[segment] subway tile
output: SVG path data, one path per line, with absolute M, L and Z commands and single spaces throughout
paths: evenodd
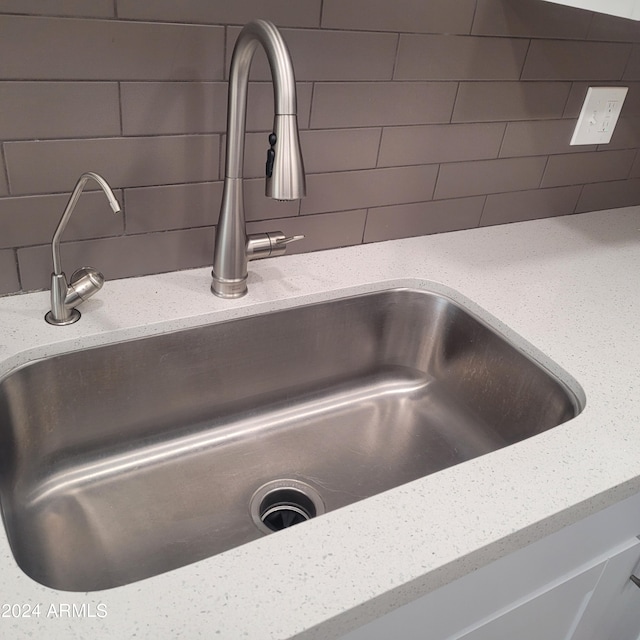
M 622 79 L 625 81 L 636 81 L 640 80 L 640 45 L 634 45 L 626 68 Z
M 0 0 L 0 13 L 10 13 L 27 15 L 85 17 L 114 17 L 114 0 L 80 0 L 37 0 Z
M 596 150 L 596 145 L 587 145 L 571 146 L 570 141 L 576 124 L 574 120 L 554 120 L 515 122 L 508 123 L 500 153 L 500 157 L 526 156 L 545 155 L 563 153 L 571 153 Z
M 263 222 L 254 222 L 248 223 L 247 228 L 248 233 L 256 233 L 274 231 L 280 231 L 288 236 L 295 235 L 305 235 L 304 239 L 294 242 L 287 247 L 287 254 L 301 253 L 353 245 L 362 243 L 366 214 L 365 210 L 350 211 L 276 219 Z
M 133 234 L 193 227 L 211 226 L 217 223 L 222 193 L 222 182 L 199 183 L 153 187 L 131 188 L 125 190 L 126 234 Z
M 122 83 L 122 107 L 123 129 L 125 135 L 150 135 L 222 132 L 226 131 L 226 119 L 228 86 L 226 82 L 199 83 L 175 82 Z M 247 130 L 266 130 L 272 128 L 274 109 L 272 83 L 253 83 L 249 85 L 247 101 Z M 307 128 L 309 121 L 312 83 L 297 83 L 298 125 Z
M 521 158 L 474 161 L 441 165 L 436 186 L 434 199 L 442 199 L 532 189 L 538 187 L 544 170 L 546 158 L 541 157 Z
M 178 3 L 174 0 L 118 0 L 118 17 L 139 20 L 155 20 L 173 22 L 187 22 L 214 24 L 244 24 L 258 17 L 272 21 L 279 26 L 311 27 L 319 25 L 321 0 L 270 0 L 267 4 L 262 0 L 244 0 L 240 2 L 212 2 L 208 0 L 182 0 Z
M 319 130 L 301 131 L 300 136 L 304 159 L 305 168 L 308 173 L 330 172 L 375 168 L 380 141 L 381 128 L 361 128 L 361 129 Z
M 312 106 L 311 127 L 318 128 L 422 124 L 449 122 L 458 84 L 445 82 L 359 82 L 357 83 L 319 83 L 315 86 Z
M 128 234 L 145 233 L 156 231 L 217 225 L 221 203 L 223 187 L 223 182 L 212 182 L 154 187 L 133 188 L 125 190 L 125 209 Z M 244 194 L 245 216 L 247 220 L 260 220 L 293 216 L 298 215 L 299 205 L 297 201 L 278 201 L 265 196 L 265 179 L 250 179 L 244 181 Z
M 203 182 L 215 180 L 218 176 L 219 136 L 215 135 L 134 138 L 109 138 L 97 139 L 14 142 L 4 144 L 11 188 L 13 195 L 64 192 L 68 191 L 82 173 L 89 170 L 97 172 L 104 176 L 113 188 L 191 182 Z
M 9 16 L 0 16 L 0 76 L 4 79 L 35 80 L 214 80 L 223 78 L 224 27 L 144 23 L 110 20 L 94 20 Z
M 520 77 L 529 41 L 520 39 L 441 35 L 405 35 L 401 36 L 393 79 L 406 80 L 516 80 Z
M 497 158 L 505 128 L 504 124 L 492 123 L 480 124 L 453 124 L 401 127 L 388 127 L 383 130 L 378 166 L 395 166 L 449 162 L 493 158 Z
M 109 280 L 115 279 L 205 266 L 212 262 L 214 232 L 212 227 L 125 236 L 94 240 L 61 243 L 61 258 L 63 265 L 75 265 L 92 264 L 103 273 L 107 281 L 100 295 L 108 304 Z M 23 289 L 28 290 L 46 288 L 50 287 L 51 259 L 51 246 L 36 246 L 17 250 Z
M 591 20 L 591 12 L 560 5 L 529 0 L 478 0 L 473 24 L 472 33 L 479 35 L 512 36 L 544 38 L 582 39 L 586 37 Z
M 559 82 L 461 82 L 452 117 L 452 122 L 478 122 L 550 119 L 562 117 L 565 104 L 571 88 L 571 83 Z
M 16 258 L 13 250 L 0 250 L 0 295 L 18 292 L 20 289 L 20 284 L 17 269 Z
M 586 184 L 583 188 L 577 205 L 576 212 L 582 212 L 618 208 L 622 207 L 640 205 L 640 179 L 635 178 L 626 180 Z
M 640 155 L 637 155 L 632 166 L 631 171 L 629 177 L 632 178 L 640 178 Z
M 8 195 L 9 191 L 8 186 L 5 175 L 5 168 L 3 164 L 1 154 L 0 155 L 0 196 Z
M 226 126 L 226 114 L 227 84 L 222 82 L 152 82 L 134 83 L 126 82 L 121 84 L 123 134 L 128 135 L 154 135 L 215 132 L 224 131 Z
M 281 32 L 291 54 L 296 80 L 302 81 L 391 80 L 393 71 L 398 38 L 397 34 L 350 32 L 340 31 L 283 29 Z M 271 80 L 271 75 L 266 56 L 262 48 L 258 48 L 251 66 L 250 79 L 255 80 Z M 227 70 L 229 67 L 231 56 L 240 28 L 231 27 L 227 31 Z
M 628 42 L 640 42 L 640 31 L 637 21 L 622 18 L 601 13 L 594 13 L 592 21 L 589 28 L 588 37 L 594 40 Z
M 380 128 L 364 128 L 347 130 L 312 130 L 300 132 L 300 137 L 304 166 L 307 173 L 335 172 L 371 168 L 375 168 L 380 138 Z M 269 147 L 267 139 L 268 133 L 246 134 L 245 144 L 244 173 L 245 177 L 264 178 L 265 174 L 266 151 Z M 338 151 L 347 148 L 348 152 Z
M 607 144 L 599 145 L 599 150 L 610 150 L 623 149 L 640 148 L 640 116 L 623 117 L 618 120 L 610 142 Z
M 372 208 L 368 211 L 365 231 L 364 242 L 374 242 L 472 228 L 478 226 L 485 198 L 481 197 L 466 198 Z
M 8 140 L 120 135 L 120 125 L 118 87 L 116 83 L 80 82 L 0 82 L 0 139 Z
M 69 199 L 69 194 L 0 198 L 0 248 L 20 247 L 51 242 L 55 230 Z M 114 215 L 102 191 L 83 193 L 64 232 L 63 239 L 67 240 L 118 235 L 124 233 L 124 218 L 122 212 Z M 116 191 L 116 196 L 122 205 L 122 195 Z
M 601 151 L 577 154 L 550 156 L 541 187 L 548 187 L 606 181 L 622 179 L 628 177 L 636 154 L 636 150 L 624 150 L 620 151 Z
M 584 42 L 553 40 L 532 40 L 522 73 L 522 80 L 587 80 L 591 82 L 611 80 L 620 80 L 623 76 L 629 55 L 631 51 L 631 45 L 614 43 Z
M 427 201 L 431 199 L 437 174 L 437 165 L 378 169 L 335 173 L 315 174 L 307 176 L 307 197 L 301 201 L 301 214 L 339 211 L 403 203 Z
M 481 221 L 481 226 L 487 226 L 570 214 L 574 212 L 581 190 L 580 186 L 554 188 L 488 195 Z
M 323 0 L 322 26 L 326 28 L 356 29 L 428 33 L 469 33 L 472 23 L 476 0 L 457 0 L 454 4 L 449 0 L 429 0 L 428 2 L 412 0 L 395 0 L 391 2 L 384 0 Z

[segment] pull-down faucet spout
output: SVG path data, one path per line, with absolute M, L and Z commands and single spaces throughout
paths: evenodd
M 285 237 L 280 231 L 247 236 L 243 200 L 243 170 L 248 78 L 252 59 L 258 44 L 264 48 L 270 66 L 274 91 L 274 131 L 269 135 L 266 166 L 266 196 L 280 200 L 294 200 L 302 198 L 306 194 L 305 176 L 298 133 L 295 79 L 291 59 L 286 44 L 277 28 L 270 21 L 256 20 L 246 25 L 240 33 L 232 55 L 229 84 L 225 176 L 221 210 L 216 235 L 211 289 L 218 297 L 237 298 L 247 293 L 247 264 L 249 260 L 284 254 L 288 243 L 301 238 L 302 236 Z

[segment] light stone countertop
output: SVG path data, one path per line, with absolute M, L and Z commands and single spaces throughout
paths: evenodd
M 0 298 L 0 377 L 22 364 L 42 356 L 392 286 L 422 287 L 444 293 L 472 309 L 553 370 L 587 402 L 584 411 L 573 420 L 528 440 L 448 469 L 195 564 L 119 588 L 86 594 L 55 591 L 33 582 L 15 563 L 4 530 L 0 531 L 0 604 L 41 605 L 41 617 L 0 617 L 0 638 L 80 638 L 208 638 L 274 640 L 294 637 L 321 640 L 332 639 L 478 567 L 640 491 L 640 207 L 633 207 L 270 259 L 250 264 L 249 294 L 239 301 L 225 301 L 210 295 L 210 268 L 108 282 L 95 298 L 82 305 L 82 321 L 68 327 L 51 327 L 42 320 L 48 306 L 48 291 Z M 63 605 L 85 605 L 84 615 L 70 618 Z

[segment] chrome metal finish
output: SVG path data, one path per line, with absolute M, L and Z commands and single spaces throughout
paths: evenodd
M 263 257 L 273 257 L 285 254 L 287 244 L 304 238 L 304 235 L 298 235 L 287 237 L 281 232 L 268 232 L 259 234 L 252 234 L 248 236 L 246 245 L 247 251 L 247 259 L 251 260 Z
M 327 512 L 525 439 L 573 418 L 582 408 L 565 386 L 496 331 L 447 298 L 423 291 L 396 289 L 341 299 L 74 352 L 37 361 L 13 372 L 0 381 L 0 499 L 10 543 L 17 562 L 33 579 L 58 590 L 89 591 L 122 585 L 199 560 L 261 537 L 254 514 L 255 496 L 298 481 L 314 489 Z
M 67 325 L 77 321 L 80 317 L 80 313 L 75 307 L 96 293 L 104 285 L 104 276 L 99 272 L 91 267 L 83 267 L 72 274 L 70 284 L 67 285 L 66 277 L 62 269 L 60 255 L 60 243 L 62 235 L 87 181 L 92 178 L 99 185 L 105 194 L 114 213 L 120 212 L 120 205 L 105 179 L 93 172 L 85 172 L 79 179 L 68 202 L 54 234 L 52 242 L 52 254 L 53 268 L 51 288 L 51 310 L 46 314 L 45 319 L 49 324 L 58 325 Z
M 273 157 L 272 168 L 267 171 L 266 196 L 281 200 L 294 200 L 304 197 L 306 191 L 305 176 L 298 132 L 295 78 L 289 52 L 280 32 L 270 21 L 257 20 L 246 25 L 240 33 L 233 52 L 230 71 L 228 102 L 225 179 L 221 210 L 217 228 L 214 254 L 212 292 L 219 296 L 230 298 L 240 297 L 246 293 L 247 265 L 248 260 L 283 254 L 287 245 L 279 247 L 280 252 L 256 250 L 253 238 L 246 235 L 243 196 L 243 170 L 247 91 L 250 66 L 258 43 L 264 48 L 270 66 L 274 88 L 274 128 L 269 143 Z

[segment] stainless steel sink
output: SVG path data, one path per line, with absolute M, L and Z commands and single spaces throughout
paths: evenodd
M 0 496 L 7 533 L 17 562 L 30 577 L 52 588 L 75 591 L 103 590 L 152 576 L 241 545 L 275 530 L 351 503 L 535 435 L 573 418 L 581 409 L 571 390 L 479 319 L 445 297 L 418 290 L 395 289 L 290 309 L 61 355 L 34 362 L 11 373 L 0 382 Z

